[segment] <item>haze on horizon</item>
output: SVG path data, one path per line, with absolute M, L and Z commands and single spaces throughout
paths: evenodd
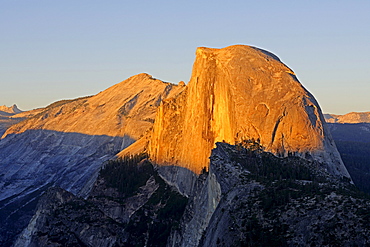
M 108 2 L 82 0 L 77 2 L 68 0 L 62 2 L 39 0 L 29 1 L 1 1 L 0 8 L 0 104 L 10 106 L 16 103 L 21 110 L 28 110 L 45 106 L 58 100 L 96 94 L 117 83 L 142 72 L 146 72 L 159 79 L 175 83 L 189 80 L 197 46 L 224 47 L 235 44 L 247 44 L 270 51 L 275 54 L 296 73 L 300 82 L 316 97 L 324 113 L 343 114 L 353 111 L 370 111 L 370 82 L 370 31 L 368 27 L 370 7 L 370 1 L 312 1 L 308 2 L 286 1 L 200 1 L 170 1 L 134 2 L 113 0 Z

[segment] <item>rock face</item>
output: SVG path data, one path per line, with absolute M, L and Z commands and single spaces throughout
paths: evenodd
M 152 127 L 157 109 L 163 99 L 173 96 L 182 91 L 185 87 L 163 82 L 145 74 L 138 74 L 94 96 L 70 100 L 59 101 L 45 108 L 34 116 L 8 128 L 0 141 L 0 222 L 0 245 L 2 245 L 14 236 L 15 232 L 21 230 L 29 219 L 30 215 L 23 211 L 32 212 L 39 194 L 51 186 L 58 186 L 80 196 L 86 196 L 94 183 L 99 169 L 105 160 L 113 158 L 120 151 L 133 143 L 142 136 Z
M 294 73 L 273 54 L 253 47 L 237 45 L 220 49 L 198 48 L 196 52 L 196 58 L 191 79 L 186 90 L 175 98 L 163 101 L 155 120 L 154 129 L 149 147 L 150 156 L 156 164 L 164 165 L 171 164 L 187 168 L 199 174 L 203 167 L 208 167 L 210 153 L 216 142 L 238 143 L 244 140 L 257 140 L 266 150 L 281 156 L 292 154 L 328 163 L 327 168 L 332 174 L 349 177 L 328 131 L 322 114 L 318 104 L 314 98 L 299 82 Z
M 370 112 L 352 112 L 344 115 L 324 114 L 324 115 L 326 122 L 331 123 L 370 123 Z

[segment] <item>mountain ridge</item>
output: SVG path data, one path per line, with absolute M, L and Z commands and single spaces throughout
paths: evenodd
M 326 122 L 331 123 L 370 123 L 370 112 L 351 112 L 343 115 L 333 114 L 324 114 L 324 115 Z
M 66 132 L 74 132 L 91 135 L 98 135 L 119 136 L 128 135 L 135 139 L 139 139 L 140 135 L 151 126 L 154 119 L 156 109 L 162 99 L 171 96 L 171 94 L 176 94 L 175 90 L 181 90 L 181 87 L 174 84 L 162 82 L 145 73 L 141 73 L 111 87 L 93 96 L 84 97 L 71 100 L 65 100 L 56 102 L 48 106 L 39 114 L 39 118 L 34 117 L 27 120 L 27 123 L 22 122 L 8 129 L 3 138 L 10 134 L 18 134 L 23 132 L 28 129 L 45 129 Z M 136 86 L 137 82 L 141 84 Z

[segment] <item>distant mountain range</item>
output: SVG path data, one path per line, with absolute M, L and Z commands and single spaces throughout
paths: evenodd
M 0 116 L 2 115 L 6 115 L 8 116 L 17 114 L 23 112 L 17 107 L 18 106 L 14 104 L 13 106 L 7 107 L 6 105 L 0 106 Z
M 344 115 L 326 114 L 324 114 L 325 119 L 327 123 L 370 123 L 370 112 L 352 112 Z
M 0 106 L 0 139 L 1 137 L 7 128 L 8 128 L 12 125 L 17 123 L 25 119 L 24 116 L 17 116 L 18 114 L 22 114 L 23 112 L 14 104 L 13 106 L 7 107 L 6 105 Z

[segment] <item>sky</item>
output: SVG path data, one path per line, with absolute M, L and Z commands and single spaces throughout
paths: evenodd
M 51 103 L 63 99 L 70 99 L 95 94 L 134 75 L 144 72 L 164 81 L 176 83 L 180 81 L 189 81 L 197 47 L 202 46 L 220 48 L 235 44 L 252 45 L 269 51 L 275 54 L 295 72 L 300 81 L 317 99 L 324 113 L 343 114 L 354 111 L 370 111 L 370 0 L 288 1 L 284 0 L 236 1 L 203 1 L 181 0 L 173 1 L 77 0 L 52 1 L 48 0 L 0 0 L 0 105 L 9 105 L 17 104 L 20 109 L 27 110 L 46 106 Z

